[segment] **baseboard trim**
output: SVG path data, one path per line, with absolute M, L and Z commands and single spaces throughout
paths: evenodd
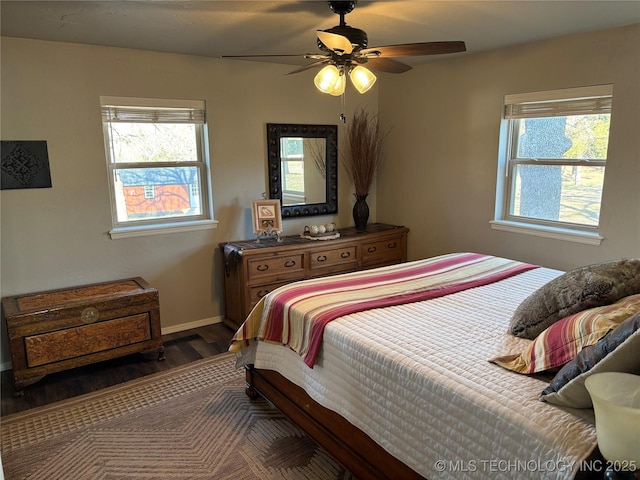
M 222 322 L 224 316 L 215 316 L 217 317 L 212 317 L 185 323 L 177 325 L 168 326 L 161 329 L 161 333 L 164 335 L 178 332 L 195 328 L 197 328 Z M 1 363 L 0 364 L 0 371 L 4 371 L 9 370 L 13 367 L 10 361 L 6 361 Z
M 224 316 L 215 316 L 217 317 L 212 317 L 198 320 L 181 324 L 161 328 L 161 333 L 164 335 L 175 333 L 190 329 L 197 328 L 214 324 L 222 322 Z

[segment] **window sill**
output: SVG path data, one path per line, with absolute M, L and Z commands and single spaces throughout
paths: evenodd
M 526 224 L 501 220 L 490 221 L 492 229 L 536 236 L 555 239 L 591 245 L 600 245 L 604 237 L 596 233 L 578 231 L 560 228 Z
M 202 221 L 183 222 L 160 225 L 120 227 L 112 229 L 109 233 L 111 239 L 118 239 L 143 236 L 177 233 L 202 230 L 213 229 L 217 228 L 218 222 L 215 220 L 200 220 Z

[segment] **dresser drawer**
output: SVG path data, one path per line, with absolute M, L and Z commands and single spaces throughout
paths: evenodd
M 354 244 L 350 246 L 344 246 L 336 248 L 329 248 L 321 250 L 315 250 L 310 253 L 310 268 L 313 269 L 333 267 L 339 265 L 342 267 L 347 267 L 350 263 L 357 267 L 357 248 Z
M 291 283 L 290 281 L 285 281 L 283 282 L 272 283 L 264 285 L 253 286 L 249 288 L 249 294 L 250 308 L 253 308 L 257 304 L 260 299 L 272 291 L 276 289 L 281 286 Z
M 150 318 L 147 312 L 137 315 L 51 332 L 24 337 L 27 366 L 34 367 L 108 350 L 152 339 Z
M 403 260 L 405 253 L 405 249 L 403 243 L 403 239 L 399 237 L 393 237 L 373 242 L 364 243 L 362 253 L 363 265 L 383 265 L 383 264 L 399 262 Z
M 291 254 L 274 254 L 273 256 L 250 259 L 247 264 L 248 272 L 248 281 L 250 285 L 285 279 L 297 279 L 304 278 L 305 273 L 304 266 L 304 255 L 303 252 Z

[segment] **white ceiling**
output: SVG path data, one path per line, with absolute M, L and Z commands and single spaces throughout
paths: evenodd
M 330 10 L 326 1 L 147 1 L 13 1 L 1 0 L 1 35 L 8 36 L 218 57 L 225 55 L 318 53 L 314 31 L 339 24 L 339 17 Z M 506 1 L 373 1 L 360 0 L 355 10 L 346 17 L 347 24 L 366 30 L 370 47 L 404 43 L 456 40 L 464 40 L 470 53 L 575 33 L 591 31 L 640 22 L 640 0 L 616 1 Z M 312 61 L 301 58 L 269 58 L 273 62 L 304 65 Z M 439 57 L 403 57 L 403 62 L 415 65 Z

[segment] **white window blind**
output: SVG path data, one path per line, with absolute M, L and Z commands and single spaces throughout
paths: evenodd
M 167 123 L 178 124 L 182 123 L 206 124 L 206 103 L 202 100 L 153 99 L 149 98 L 113 97 L 101 96 L 102 118 L 104 122 L 149 123 Z
M 102 105 L 102 118 L 104 122 L 152 123 L 162 123 L 179 124 L 183 123 L 198 124 L 204 124 L 206 121 L 205 109 L 185 108 L 163 108 L 165 109 L 109 105 Z
M 573 89 L 573 98 L 567 99 L 561 98 L 566 94 L 566 90 L 560 90 L 545 92 L 541 96 L 539 92 L 527 94 L 505 95 L 504 119 L 512 119 L 546 117 L 555 117 L 573 115 L 598 114 L 607 114 L 611 112 L 613 85 L 601 85 L 590 87 L 582 87 L 578 89 Z

